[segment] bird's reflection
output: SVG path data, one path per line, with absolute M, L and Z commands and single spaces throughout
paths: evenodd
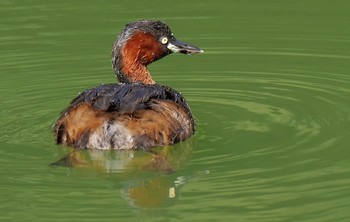
M 178 183 L 178 177 L 175 173 L 185 164 L 191 154 L 195 139 L 191 138 L 174 146 L 161 147 L 153 149 L 150 151 L 121 151 L 77 150 L 73 150 L 57 161 L 51 164 L 53 166 L 65 166 L 70 168 L 70 174 L 75 173 L 81 175 L 85 173 L 99 173 L 100 176 L 112 178 L 117 177 L 120 184 L 122 185 L 121 192 L 122 197 L 132 206 L 147 207 L 152 207 L 168 205 L 174 202 L 179 196 L 180 188 L 184 183 Z M 59 151 L 64 151 L 64 148 Z

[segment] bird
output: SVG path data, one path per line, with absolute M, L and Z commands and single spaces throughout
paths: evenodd
M 200 48 L 183 42 L 175 38 L 168 25 L 164 22 L 153 20 L 141 20 L 126 24 L 115 41 L 112 51 L 112 66 L 119 83 L 109 84 L 102 84 L 94 88 L 85 90 L 72 100 L 67 108 L 61 114 L 53 126 L 53 130 L 56 144 L 74 147 L 80 149 L 111 150 L 148 150 L 154 147 L 173 145 L 191 137 L 195 131 L 195 123 L 192 112 L 187 102 L 181 93 L 165 85 L 157 84 L 153 79 L 147 67 L 151 63 L 173 53 L 194 54 L 204 52 Z

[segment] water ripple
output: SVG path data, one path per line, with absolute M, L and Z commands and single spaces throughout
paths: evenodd
M 348 112 L 349 104 L 349 88 L 350 78 L 346 75 L 337 73 L 315 72 L 309 72 L 301 70 L 280 69 L 272 72 L 224 71 L 211 76 L 209 72 L 190 79 L 195 82 L 201 82 L 209 88 L 187 88 L 184 90 L 189 97 L 190 103 L 195 105 L 197 121 L 202 134 L 208 135 L 202 140 L 214 139 L 210 146 L 215 146 L 215 143 L 236 144 L 241 147 L 232 148 L 233 154 L 222 157 L 226 154 L 216 154 L 217 149 L 207 148 L 212 162 L 233 161 L 241 158 L 248 159 L 256 158 L 257 149 L 264 158 L 282 158 L 293 150 L 294 155 L 301 154 L 314 155 L 318 153 L 330 152 L 329 148 L 339 145 L 344 137 L 337 132 L 339 125 L 349 124 Z M 215 123 L 201 116 L 215 115 Z M 209 125 L 219 125 L 220 129 L 208 129 Z M 210 88 L 212 82 L 223 87 L 220 88 Z M 255 140 L 254 147 L 250 147 L 251 140 Z M 208 163 L 207 159 L 202 161 Z

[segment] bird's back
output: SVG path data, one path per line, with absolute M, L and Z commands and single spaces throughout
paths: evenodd
M 145 149 L 157 146 L 172 145 L 178 142 L 186 139 L 193 135 L 195 125 L 191 111 L 184 97 L 178 92 L 164 85 L 149 85 L 138 83 L 132 84 L 108 84 L 99 86 L 83 92 L 71 102 L 69 107 L 63 111 L 61 116 L 56 122 L 54 126 L 54 131 L 57 144 L 61 144 L 79 148 L 100 149 Z

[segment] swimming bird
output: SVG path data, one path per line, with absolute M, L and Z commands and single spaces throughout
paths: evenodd
M 115 149 L 119 150 L 138 149 L 147 149 L 158 146 L 172 145 L 191 137 L 194 133 L 195 122 L 190 107 L 181 93 L 167 86 L 155 83 L 147 67 L 151 63 L 167 55 L 174 53 L 194 54 L 204 52 L 199 48 L 183 42 L 175 38 L 169 27 L 164 22 L 149 20 L 142 20 L 126 24 L 114 43 L 112 51 L 112 65 L 119 83 L 113 84 L 104 84 L 84 91 L 71 101 L 70 105 L 66 108 L 53 126 L 56 143 L 81 149 Z

